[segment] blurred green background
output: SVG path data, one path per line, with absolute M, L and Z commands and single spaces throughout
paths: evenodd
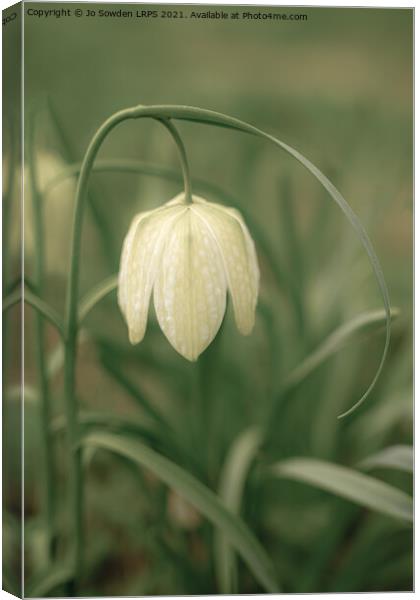
M 333 181 L 363 221 L 381 262 L 393 305 L 401 310 L 393 325 L 391 351 L 378 385 L 361 409 L 340 422 L 336 417 L 360 397 L 375 373 L 382 352 L 384 329 L 377 326 L 361 332 L 297 385 L 284 391 L 286 376 L 339 326 L 365 311 L 381 308 L 381 300 L 366 254 L 340 211 L 313 177 L 287 155 L 251 136 L 198 124 L 180 123 L 193 177 L 222 188 L 226 195 L 206 193 L 207 199 L 229 204 L 229 196 L 241 207 L 257 246 L 261 270 L 261 291 L 255 331 L 245 339 L 236 332 L 230 307 L 217 338 L 194 365 L 177 356 L 157 326 L 152 309 L 145 341 L 132 348 L 113 292 L 93 310 L 84 324 L 78 356 L 77 393 L 82 409 L 147 422 L 149 406 L 159 413 L 174 437 L 174 447 L 165 447 L 165 432 L 156 431 L 149 443 L 217 492 L 227 453 L 241 432 L 270 418 L 269 433 L 250 470 L 241 501 L 241 515 L 271 556 L 284 592 L 412 590 L 412 531 L 407 525 L 307 485 L 282 479 L 274 481 L 264 477 L 264 465 L 297 456 L 322 459 L 356 468 L 361 459 L 386 447 L 412 444 L 411 368 L 412 360 L 412 10 L 294 8 L 246 8 L 247 11 L 307 14 L 307 21 L 80 18 L 25 18 L 25 96 L 28 161 L 35 163 L 44 216 L 45 265 L 42 296 L 62 315 L 64 303 L 75 179 L 68 179 L 45 193 L 46 185 L 68 165 L 80 162 L 93 133 L 106 118 L 119 109 L 140 104 L 184 104 L 221 111 L 251 123 L 299 149 Z M 202 594 L 219 592 L 210 524 L 153 476 L 102 450 L 86 455 L 86 565 L 80 595 Z M 180 191 L 182 185 L 157 177 L 115 172 L 94 174 L 83 234 L 81 295 L 117 271 L 122 241 L 136 212 L 159 206 Z M 30 583 L 49 567 L 44 523 L 45 489 L 37 393 L 40 368 L 33 311 L 26 309 L 26 385 L 34 396 L 25 403 L 25 514 L 26 576 Z M 99 158 L 135 160 L 179 169 L 175 148 L 165 129 L 152 120 L 124 123 L 110 135 Z M 61 432 L 54 434 L 57 544 L 56 562 L 64 561 L 69 543 L 65 454 Z M 63 415 L 61 350 L 55 332 L 47 326 L 45 350 L 53 415 Z M 29 182 L 26 189 L 25 239 L 26 278 L 35 278 L 37 251 Z M 378 468 L 370 474 L 411 494 L 410 474 Z M 239 562 L 238 591 L 242 594 L 262 591 L 247 566 Z M 79 4 L 30 3 L 26 9 L 78 8 Z M 43 594 L 66 595 L 66 586 L 50 586 Z M 213 7 L 228 12 L 242 12 L 241 7 Z M 161 10 L 166 7 L 142 5 L 140 10 Z M 137 10 L 136 5 L 117 5 L 117 9 Z M 111 5 L 94 4 L 96 12 Z M 195 7 L 176 7 L 188 13 Z

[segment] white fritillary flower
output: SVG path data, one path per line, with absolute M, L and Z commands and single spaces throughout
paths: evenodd
M 173 347 L 188 360 L 195 361 L 211 342 L 219 329 L 226 309 L 226 296 L 229 289 L 237 326 L 241 334 L 248 335 L 254 326 L 259 283 L 259 271 L 254 243 L 239 212 L 193 195 L 191 203 L 185 203 L 185 194 L 181 193 L 160 208 L 138 214 L 133 220 L 124 242 L 119 273 L 118 302 L 127 323 L 131 343 L 136 344 L 142 340 L 145 333 L 150 300 L 153 290 L 155 310 L 160 327 Z

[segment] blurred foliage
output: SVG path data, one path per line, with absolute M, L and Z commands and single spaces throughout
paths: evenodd
M 99 423 L 120 435 L 145 442 L 217 493 L 233 446 L 246 428 L 270 424 L 264 441 L 256 450 L 241 493 L 240 515 L 269 553 L 284 592 L 349 592 L 412 589 L 412 532 L 409 525 L 300 482 L 267 477 L 266 467 L 292 457 L 315 458 L 359 469 L 359 462 L 387 447 L 412 444 L 412 11 L 400 10 L 306 8 L 307 22 L 276 22 L 85 19 L 26 19 L 25 30 L 25 96 L 35 127 L 34 151 L 44 217 L 45 272 L 42 297 L 62 315 L 68 269 L 71 211 L 76 178 L 69 178 L 45 193 L 49 181 L 69 165 L 80 162 L 94 130 L 115 110 L 137 104 L 187 104 L 218 110 L 245 120 L 295 146 L 331 178 L 362 219 L 381 261 L 393 306 L 399 308 L 385 370 L 367 402 L 347 420 L 335 418 L 358 399 L 375 373 L 383 343 L 383 329 L 377 326 L 352 339 L 294 387 L 282 387 L 288 375 L 339 326 L 366 311 L 380 308 L 380 298 L 365 254 L 336 206 L 301 166 L 250 136 L 194 124 L 179 124 L 190 160 L 193 177 L 225 190 L 246 213 L 250 232 L 262 231 L 268 247 L 257 245 L 262 276 L 255 330 L 247 339 L 237 333 L 230 307 L 214 342 L 193 365 L 178 356 L 163 336 L 152 313 L 143 343 L 131 348 L 113 291 L 86 316 L 78 354 L 77 389 L 86 429 Z M 86 488 L 85 493 L 86 561 L 80 595 L 206 594 L 220 592 L 214 553 L 214 527 L 193 508 L 146 469 L 96 446 L 85 451 Z M 68 531 L 66 461 L 63 442 L 62 351 L 56 332 L 46 324 L 45 346 L 53 417 L 56 555 L 57 572 L 49 564 L 44 520 L 45 478 L 38 401 L 39 379 L 34 313 L 29 306 L 25 311 L 26 342 L 25 349 L 25 549 L 27 582 L 43 581 L 41 574 L 54 574 L 42 595 L 68 595 L 66 556 L 72 533 Z M 82 295 L 117 271 L 122 241 L 134 213 L 160 205 L 180 191 L 180 184 L 159 177 L 115 172 L 93 174 L 83 238 Z M 122 124 L 109 138 L 99 158 L 135 160 L 179 169 L 175 149 L 164 130 L 156 122 Z M 26 277 L 30 283 L 35 276 L 37 246 L 33 236 L 33 217 L 29 201 L 25 205 Z M 4 532 L 13 539 L 18 515 L 13 499 L 19 486 L 19 470 L 9 469 L 5 504 L 11 509 Z M 412 475 L 377 465 L 369 475 L 411 494 Z M 236 589 L 242 594 L 262 591 L 246 564 L 239 560 Z M 9 250 L 11 263 L 18 264 L 17 215 Z M 10 421 L 16 420 L 17 397 L 5 398 Z M 7 316 L 16 328 L 17 308 L 11 308 Z M 11 387 L 18 383 L 16 369 L 7 376 Z M 18 436 L 7 454 L 12 457 L 19 444 Z M 225 201 L 212 192 L 207 199 Z

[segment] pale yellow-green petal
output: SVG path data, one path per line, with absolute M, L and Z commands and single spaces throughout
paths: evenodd
M 206 222 L 208 230 L 218 245 L 223 258 L 229 291 L 231 295 L 237 327 L 242 334 L 247 335 L 252 331 L 255 321 L 255 312 L 258 295 L 259 283 L 259 270 L 254 243 L 242 218 L 238 211 L 226 208 L 220 205 L 207 202 L 199 198 L 195 198 L 193 208 L 202 218 Z
M 128 285 L 127 274 L 128 267 L 130 263 L 129 259 L 132 253 L 134 237 L 137 230 L 137 227 L 141 221 L 154 211 L 146 211 L 136 215 L 132 220 L 127 234 L 124 240 L 120 261 L 120 266 L 118 278 L 118 303 L 124 315 L 126 310 L 127 302 L 127 289 Z
M 195 360 L 211 342 L 219 329 L 225 312 L 227 287 L 224 267 L 219 248 L 210 234 L 206 225 L 189 207 L 186 213 L 179 217 L 169 231 L 168 231 L 154 288 L 154 300 L 157 317 L 164 334 L 176 350 L 188 360 Z
M 177 206 L 175 207 L 159 209 L 138 215 L 133 221 L 124 243 L 120 267 L 118 301 L 128 326 L 130 342 L 134 344 L 139 342 L 143 339 L 146 327 L 150 298 L 166 235 L 173 222 L 185 208 Z

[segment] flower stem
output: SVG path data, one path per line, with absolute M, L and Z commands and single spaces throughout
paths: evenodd
M 37 311 L 35 317 L 35 351 L 39 381 L 42 439 L 45 469 L 45 519 L 48 543 L 48 556 L 52 561 L 54 552 L 54 514 L 55 500 L 54 477 L 53 443 L 49 425 L 51 420 L 51 403 L 46 361 L 45 344 L 45 338 L 46 334 L 44 316 Z M 38 294 L 42 295 L 45 271 L 45 254 L 42 198 L 39 189 L 36 172 L 34 140 L 36 112 L 31 115 L 28 134 L 28 149 L 29 181 L 32 197 L 34 221 L 34 238 L 36 250 L 35 255 L 34 280 Z
M 170 119 L 160 119 L 161 123 L 165 126 L 172 135 L 177 147 L 181 164 L 182 171 L 184 184 L 185 198 L 185 202 L 188 204 L 192 203 L 192 190 L 190 173 L 185 146 L 179 133 L 177 129 Z
M 178 132 L 168 119 L 162 119 L 154 107 L 145 107 L 140 105 L 133 108 L 125 109 L 114 114 L 102 124 L 91 140 L 82 163 L 76 192 L 71 245 L 70 268 L 66 299 L 65 338 L 64 391 L 68 442 L 70 457 L 69 486 L 71 525 L 74 542 L 72 550 L 72 561 L 75 573 L 74 584 L 76 585 L 82 573 L 84 540 L 83 515 L 83 476 L 81 459 L 80 438 L 77 404 L 75 393 L 75 374 L 77 347 L 78 325 L 79 270 L 81 251 L 82 224 L 88 189 L 89 178 L 97 155 L 107 135 L 120 123 L 128 119 L 153 118 L 161 122 L 171 134 L 179 150 L 184 179 L 187 201 L 192 201 L 190 178 L 185 149 Z

